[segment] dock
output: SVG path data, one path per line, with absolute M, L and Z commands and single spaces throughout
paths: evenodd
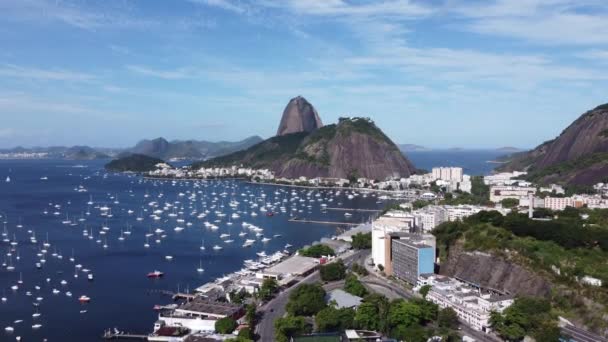
M 350 208 L 331 208 L 327 207 L 329 208 L 325 208 L 325 210 L 340 211 L 344 211 L 363 212 L 371 212 L 375 213 L 382 212 L 382 210 L 374 209 L 368 209 Z
M 304 219 L 292 218 L 293 219 L 289 219 L 289 222 L 301 223 L 320 224 L 328 225 L 343 226 L 358 226 L 362 223 L 341 222 L 331 221 L 324 221 L 308 220 Z
M 147 341 L 148 339 L 148 335 L 136 334 L 132 334 L 118 331 L 109 329 L 104 332 L 103 339 L 108 340 L 134 340 Z

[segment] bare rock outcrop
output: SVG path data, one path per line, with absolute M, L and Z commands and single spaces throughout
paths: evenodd
M 312 132 L 317 129 L 322 127 L 323 125 L 319 116 L 316 110 L 304 97 L 299 96 L 290 100 L 285 109 L 282 116 L 276 136 L 280 136 L 294 133 L 307 132 Z

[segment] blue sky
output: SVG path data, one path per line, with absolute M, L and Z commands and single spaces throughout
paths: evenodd
M 396 142 L 438 147 L 532 147 L 555 136 L 583 112 L 608 101 L 608 3 L 604 0 L 424 0 L 97 0 L 1 0 L 0 11 L 0 147 L 72 144 L 115 147 L 128 146 L 143 138 L 234 140 L 257 134 L 267 138 L 275 133 L 283 108 L 291 97 L 302 95 L 315 105 L 325 123 L 335 122 L 339 116 L 370 116 Z

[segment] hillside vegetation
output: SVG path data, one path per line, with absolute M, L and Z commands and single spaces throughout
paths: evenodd
M 536 221 L 528 219 L 525 215 L 514 213 L 504 217 L 498 212 L 482 212 L 466 219 L 462 222 L 451 222 L 440 225 L 434 231 L 442 260 L 449 258 L 451 249 L 460 246 L 466 251 L 476 251 L 487 252 L 521 266 L 534 273 L 548 280 L 552 286 L 550 297 L 555 313 L 582 324 L 599 333 L 606 334 L 608 309 L 608 231 L 607 224 L 608 211 L 593 211 L 588 220 L 582 220 L 580 214 L 585 212 L 570 208 L 554 221 Z M 579 280 L 586 275 L 602 280 L 604 287 L 596 287 L 582 284 Z

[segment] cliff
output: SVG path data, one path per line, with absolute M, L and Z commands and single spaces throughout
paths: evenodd
M 539 275 L 532 272 L 521 266 L 497 256 L 491 254 L 479 252 L 468 252 L 463 249 L 462 245 L 457 243 L 450 248 L 450 252 L 448 258 L 442 264 L 440 270 L 440 274 L 458 278 L 477 284 L 485 288 L 497 289 L 503 291 L 516 295 L 542 297 L 549 297 L 551 293 L 551 284 L 544 278 Z
M 572 185 L 590 185 L 606 180 L 608 173 L 608 104 L 603 104 L 583 114 L 569 126 L 556 138 L 540 145 L 532 151 L 514 154 L 508 158 L 508 163 L 497 169 L 501 171 L 524 170 L 529 171 L 529 179 L 541 183 L 549 183 L 554 182 Z
M 305 132 L 312 132 L 322 127 L 323 125 L 319 116 L 316 110 L 305 98 L 299 96 L 290 100 L 285 109 L 282 116 L 277 133 L 277 136 L 281 136 L 289 134 Z

